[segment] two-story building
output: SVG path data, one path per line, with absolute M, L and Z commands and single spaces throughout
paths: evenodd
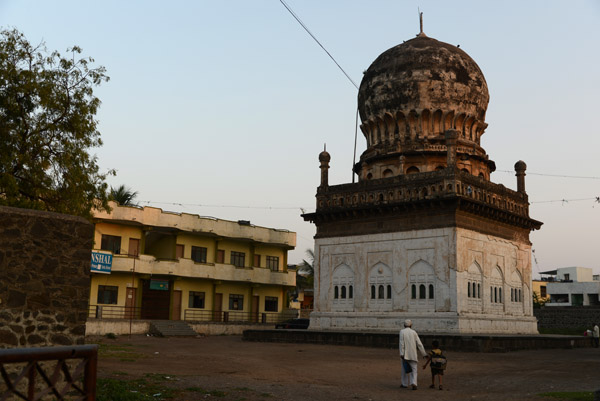
M 577 306 L 600 305 L 600 277 L 593 274 L 592 268 L 578 267 L 565 267 L 550 271 L 542 272 L 543 280 L 547 282 L 547 293 L 550 298 L 550 302 L 546 303 L 546 306 Z
M 290 231 L 256 226 L 247 221 L 230 221 L 184 213 L 166 212 L 158 208 L 119 206 L 113 202 L 111 212 L 94 212 L 95 235 L 92 262 L 90 301 L 90 317 L 109 318 L 162 319 L 197 321 L 275 322 L 287 305 L 287 291 L 296 285 L 296 272 L 287 270 L 287 253 L 296 246 L 296 234 Z

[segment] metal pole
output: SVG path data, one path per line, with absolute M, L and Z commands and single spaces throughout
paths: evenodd
M 359 110 L 357 105 L 356 117 L 355 122 L 355 133 L 354 150 L 352 170 L 352 183 L 355 183 L 355 175 L 354 168 L 356 160 L 356 156 L 357 136 L 358 122 Z
M 129 334 L 129 338 L 131 338 L 132 332 L 132 327 L 133 313 L 135 310 L 135 300 L 134 296 L 135 292 L 134 288 L 135 272 L 135 262 L 137 258 L 138 249 L 137 251 L 137 248 L 134 252 L 133 266 L 132 271 L 132 277 L 131 290 L 132 302 L 133 306 L 130 308 L 132 308 L 129 313 L 130 321 Z

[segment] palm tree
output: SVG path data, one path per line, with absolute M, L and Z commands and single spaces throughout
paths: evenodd
M 109 200 L 112 200 L 116 202 L 120 205 L 129 206 L 137 206 L 137 203 L 133 202 L 138 193 L 137 191 L 133 191 L 129 188 L 124 185 L 120 185 L 119 187 L 115 188 L 111 186 L 109 196 Z
M 313 249 L 306 249 L 306 255 L 308 256 L 308 260 L 304 259 L 300 265 L 299 263 L 298 271 L 305 280 L 301 281 L 305 281 L 308 288 L 312 288 L 314 281 L 314 253 Z

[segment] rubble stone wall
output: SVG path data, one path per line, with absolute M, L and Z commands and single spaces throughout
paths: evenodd
M 534 309 L 534 314 L 538 321 L 538 328 L 583 328 L 592 329 L 594 323 L 600 324 L 600 307 L 549 307 L 548 306 L 538 309 Z
M 93 225 L 83 218 L 54 213 L 0 206 L 0 348 L 84 344 L 90 284 L 90 260 L 93 241 Z

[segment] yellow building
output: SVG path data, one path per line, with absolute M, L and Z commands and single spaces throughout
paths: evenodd
M 547 281 L 537 280 L 532 280 L 532 292 L 536 294 L 537 294 L 538 297 L 540 301 L 547 302 L 550 300 L 550 296 L 547 293 Z
M 286 291 L 295 286 L 296 278 L 294 271 L 287 272 L 287 252 L 295 247 L 296 234 L 290 231 L 253 226 L 247 221 L 236 222 L 183 213 L 174 213 L 151 207 L 127 207 L 112 203 L 112 213 L 94 212 L 95 238 L 92 262 L 90 301 L 90 317 L 103 318 L 165 319 L 176 320 L 232 322 L 274 322 L 280 318 L 287 302 Z

